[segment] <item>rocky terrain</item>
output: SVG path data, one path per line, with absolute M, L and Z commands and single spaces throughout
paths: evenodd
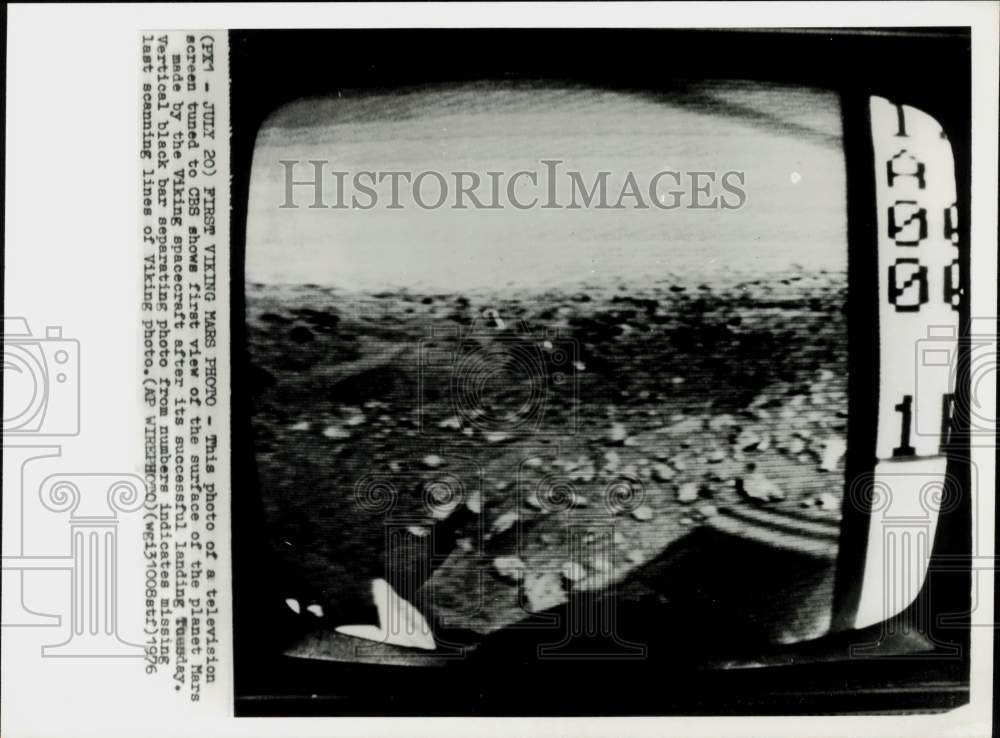
M 705 528 L 827 563 L 836 555 L 847 416 L 846 281 L 844 273 L 790 271 L 784 275 L 707 285 L 666 277 L 648 284 L 526 292 L 508 289 L 456 295 L 398 291 L 362 294 L 308 285 L 285 287 L 247 284 L 247 318 L 257 466 L 272 551 L 280 560 L 290 595 L 319 604 L 330 626 L 366 618 L 370 578 L 385 577 L 402 596 L 418 604 L 436 628 L 485 635 L 565 603 L 575 593 L 593 591 L 628 598 L 637 572 Z M 813 621 L 784 637 L 806 637 L 825 624 Z M 662 596 L 669 596 L 669 583 L 653 584 Z

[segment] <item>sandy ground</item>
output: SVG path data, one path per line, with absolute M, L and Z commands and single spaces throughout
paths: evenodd
M 847 377 L 844 274 L 798 271 L 723 288 L 666 278 L 647 286 L 497 294 L 348 293 L 331 287 L 247 285 L 247 312 L 257 461 L 272 547 L 285 573 L 288 596 L 322 605 L 328 627 L 370 618 L 369 579 L 385 576 L 403 597 L 419 604 L 436 627 L 484 635 L 564 603 L 574 593 L 593 591 L 628 598 L 636 575 L 680 543 L 703 540 L 692 534 L 706 528 L 765 544 L 773 550 L 828 563 L 835 557 L 842 485 Z M 821 615 L 775 634 L 776 639 L 792 640 L 820 633 L 828 622 Z M 830 566 L 808 589 L 828 598 Z M 670 587 L 646 577 L 646 586 L 668 597 Z

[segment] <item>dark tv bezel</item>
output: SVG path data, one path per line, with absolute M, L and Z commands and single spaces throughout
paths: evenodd
M 968 611 L 972 571 L 959 571 L 923 590 L 913 606 L 931 613 L 929 637 L 942 649 L 924 657 L 855 659 L 848 656 L 849 644 L 880 639 L 882 630 L 847 631 L 787 653 L 785 665 L 743 670 L 676 673 L 663 661 L 530 664 L 512 680 L 458 666 L 435 669 L 306 661 L 281 656 L 283 644 L 273 628 L 278 576 L 261 544 L 265 523 L 256 479 L 249 411 L 244 295 L 242 290 L 249 183 L 255 137 L 264 118 L 287 101 L 346 88 L 374 89 L 432 82 L 448 83 L 487 78 L 549 78 L 623 89 L 665 90 L 671 79 L 744 79 L 810 85 L 841 94 L 848 193 L 848 341 L 851 366 L 878 366 L 878 343 L 874 172 L 867 110 L 869 96 L 876 95 L 926 111 L 945 128 L 954 150 L 961 235 L 967 258 L 970 183 L 971 45 L 969 28 L 861 29 L 456 29 L 230 31 L 232 219 L 232 392 L 234 660 L 236 715 L 525 715 L 799 714 L 829 712 L 945 710 L 968 702 L 968 632 L 959 628 L 939 632 L 936 614 Z M 848 480 L 873 470 L 878 392 L 877 373 L 849 372 Z M 834 600 L 835 626 L 848 627 L 857 608 L 868 525 L 867 511 L 845 506 Z M 949 469 L 964 490 L 963 503 L 940 519 L 933 556 L 968 556 L 971 550 L 968 447 L 957 444 L 949 459 Z M 959 280 L 968 295 L 970 266 L 964 257 Z M 588 673 L 605 688 L 580 692 Z M 961 326 L 969 322 L 967 302 L 960 313 Z

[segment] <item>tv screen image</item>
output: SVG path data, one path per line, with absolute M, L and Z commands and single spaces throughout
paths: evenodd
M 262 384 L 254 415 L 259 471 L 277 550 L 304 587 L 297 599 L 314 599 L 333 622 L 364 601 L 373 578 L 428 596 L 434 621 L 484 635 L 563 604 L 572 593 L 616 586 L 620 598 L 671 596 L 673 575 L 651 584 L 628 581 L 693 538 L 715 547 L 744 536 L 751 551 L 772 542 L 785 551 L 801 597 L 829 599 L 839 526 L 846 432 L 846 206 L 838 101 L 831 93 L 731 84 L 687 88 L 660 98 L 573 88 L 497 85 L 417 90 L 295 103 L 277 112 L 260 131 L 251 183 L 246 274 L 250 358 Z M 286 208 L 286 167 L 274 163 L 298 160 L 295 182 L 325 158 L 344 170 L 532 173 L 552 175 L 537 209 L 424 208 L 401 199 L 399 210 L 313 209 L 313 190 L 292 189 L 303 205 Z M 808 622 L 763 621 L 761 634 L 784 640 L 820 635 L 829 625 L 829 606 Z M 662 170 L 655 205 L 646 186 L 618 200 L 629 172 L 648 183 Z M 436 180 L 413 194 L 433 203 L 448 191 Z M 414 555 L 394 572 L 386 542 Z M 606 195 L 585 208 L 583 191 L 604 180 Z M 570 555 L 580 536 L 582 561 Z
M 942 514 L 955 511 L 963 493 L 947 462 L 956 382 L 952 360 L 915 370 L 914 350 L 955 354 L 962 297 L 959 202 L 951 142 L 935 117 L 877 94 L 851 98 L 830 86 L 755 78 L 667 78 L 660 84 L 606 84 L 575 77 L 495 74 L 457 80 L 431 73 L 425 79 L 288 93 L 266 111 L 248 149 L 243 289 L 246 464 L 253 469 L 255 556 L 263 563 L 252 600 L 253 650 L 273 649 L 301 691 L 326 690 L 315 664 L 401 668 L 439 680 L 548 663 L 614 664 L 624 672 L 728 671 L 839 658 L 847 642 L 829 650 L 829 638 L 879 627 L 848 647 L 912 656 L 940 646 L 924 631 L 883 625 L 913 606 L 924 585 Z M 560 670 L 561 689 L 586 688 L 596 672 Z

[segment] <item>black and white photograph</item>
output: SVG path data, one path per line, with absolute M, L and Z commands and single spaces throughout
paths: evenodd
M 0 736 L 15 738 L 434 736 L 634 736 L 979 738 L 996 733 L 996 468 L 998 91 L 1000 87 L 1000 0 L 799 2 L 465 2 L 13 3 L 0 7 L 4 36 L 2 560 Z

